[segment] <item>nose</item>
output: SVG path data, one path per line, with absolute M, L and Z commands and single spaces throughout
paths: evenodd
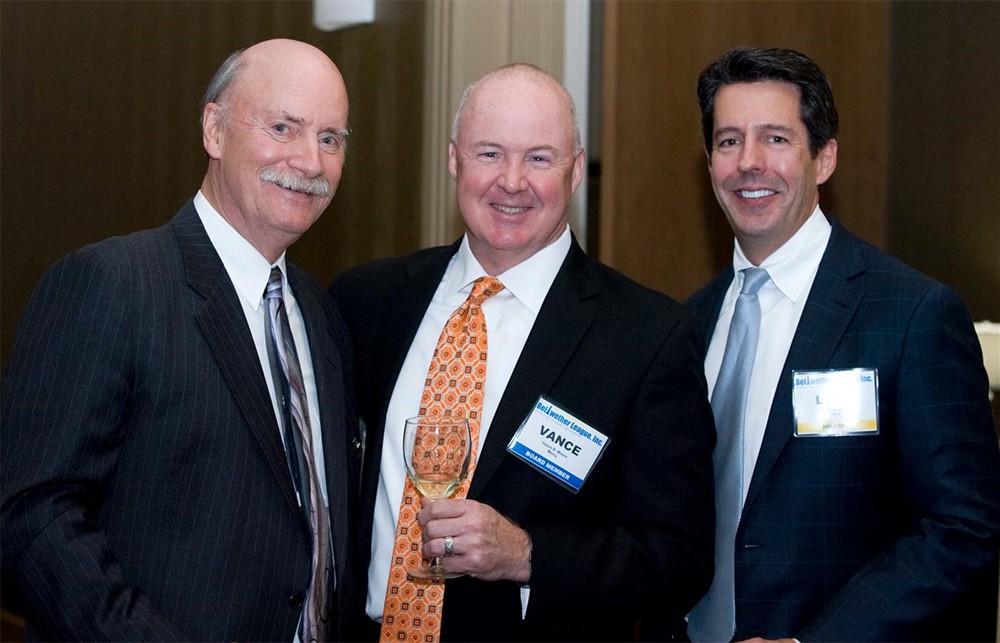
M 500 185 L 506 192 L 510 193 L 522 191 L 525 187 L 525 173 L 522 163 L 518 160 L 509 160 L 504 165 L 503 172 L 500 178 Z
M 288 163 L 291 168 L 301 171 L 306 178 L 314 178 L 323 174 L 323 160 L 318 140 L 308 136 L 304 136 L 293 142 L 293 148 L 289 156 Z
M 762 146 L 756 141 L 749 137 L 741 147 L 739 159 L 738 168 L 741 173 L 754 173 L 761 172 L 765 165 Z

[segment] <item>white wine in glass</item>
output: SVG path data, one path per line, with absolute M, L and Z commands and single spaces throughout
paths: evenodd
M 451 497 L 457 491 L 468 474 L 472 450 L 470 429 L 467 419 L 454 417 L 421 417 L 408 418 L 405 422 L 403 438 L 403 458 L 409 478 L 422 496 L 433 500 Z M 444 571 L 440 557 L 434 557 L 429 567 L 408 570 L 408 577 L 437 583 L 463 574 Z

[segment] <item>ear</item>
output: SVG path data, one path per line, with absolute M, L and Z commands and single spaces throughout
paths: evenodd
M 211 159 L 218 160 L 221 156 L 221 139 L 222 135 L 221 116 L 221 112 L 222 108 L 216 103 L 208 103 L 205 107 L 202 115 L 203 129 L 203 145 L 206 152 Z
M 454 142 L 449 142 L 449 154 L 448 169 L 452 179 L 457 181 L 457 150 Z
M 572 188 L 571 192 L 574 193 L 581 183 L 584 176 L 586 164 L 586 151 L 580 147 L 575 158 L 572 173 Z
M 827 181 L 833 173 L 837 164 L 837 153 L 838 145 L 836 139 L 830 139 L 824 147 L 819 152 L 815 160 L 816 166 L 816 177 L 817 185 L 821 185 Z

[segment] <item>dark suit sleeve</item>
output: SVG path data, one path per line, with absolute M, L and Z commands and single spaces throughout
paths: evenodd
M 98 516 L 124 440 L 123 429 L 127 415 L 138 411 L 129 407 L 132 341 L 129 335 L 130 299 L 128 276 L 110 253 L 93 247 L 70 256 L 51 268 L 36 289 L 24 314 L 7 371 L 2 404 L 2 530 L 4 583 L 22 597 L 29 624 L 48 640 L 174 640 L 184 636 L 156 612 L 145 594 L 126 579 L 99 525 Z
M 700 359 L 696 354 L 694 320 L 685 316 L 668 334 L 654 356 L 638 390 L 602 389 L 594 405 L 600 405 L 602 395 L 610 407 L 622 402 L 615 398 L 637 395 L 623 426 L 612 438 L 622 451 L 615 458 L 618 490 L 596 514 L 525 525 L 533 541 L 531 589 L 527 618 L 557 621 L 579 609 L 578 604 L 600 604 L 600 618 L 647 614 L 644 626 L 652 629 L 657 622 L 678 622 L 708 588 L 712 577 L 714 518 L 713 483 L 711 455 L 716 437 Z M 590 480 L 588 485 L 606 484 L 606 480 Z M 656 638 L 652 631 L 643 634 Z
M 888 640 L 917 640 L 927 636 L 920 624 L 939 615 L 970 589 L 971 582 L 996 563 L 1000 523 L 1000 457 L 987 398 L 987 387 L 980 349 L 967 310 L 955 292 L 939 284 L 924 297 L 910 318 L 899 363 L 895 390 L 880 392 L 880 400 L 895 400 L 896 428 L 905 495 L 898 502 L 909 504 L 918 518 L 911 531 L 863 568 L 830 600 L 816 620 L 802 632 L 792 632 L 803 641 Z M 892 414 L 894 409 L 880 409 L 883 419 Z

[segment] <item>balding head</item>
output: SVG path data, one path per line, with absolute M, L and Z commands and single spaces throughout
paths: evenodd
M 204 127 L 204 108 L 208 103 L 224 104 L 227 95 L 237 83 L 250 63 L 256 61 L 259 68 L 255 73 L 281 73 L 280 68 L 274 68 L 289 61 L 296 66 L 305 65 L 312 61 L 321 70 L 325 69 L 332 74 L 330 79 L 340 88 L 343 100 L 347 100 L 346 88 L 339 71 L 332 61 L 321 50 L 307 43 L 286 39 L 274 39 L 258 43 L 248 48 L 233 52 L 220 66 L 209 83 L 201 103 L 202 125 Z M 226 115 L 224 111 L 221 115 L 224 124 Z
M 214 77 L 206 93 L 202 114 L 203 141 L 210 163 L 201 189 L 214 208 L 269 261 L 275 261 L 325 210 L 339 184 L 347 140 L 348 99 L 343 79 L 337 67 L 322 51 L 306 43 L 283 39 L 264 41 L 229 57 Z
M 463 92 L 453 121 L 450 134 L 452 143 L 457 140 L 462 119 L 470 100 L 477 89 L 494 81 L 519 78 L 529 82 L 538 83 L 549 87 L 565 101 L 568 119 L 571 124 L 574 146 L 578 149 L 582 147 L 581 138 L 577 118 L 575 103 L 571 95 L 561 83 L 549 73 L 529 63 L 510 63 L 487 74 L 480 79 L 468 85 Z

